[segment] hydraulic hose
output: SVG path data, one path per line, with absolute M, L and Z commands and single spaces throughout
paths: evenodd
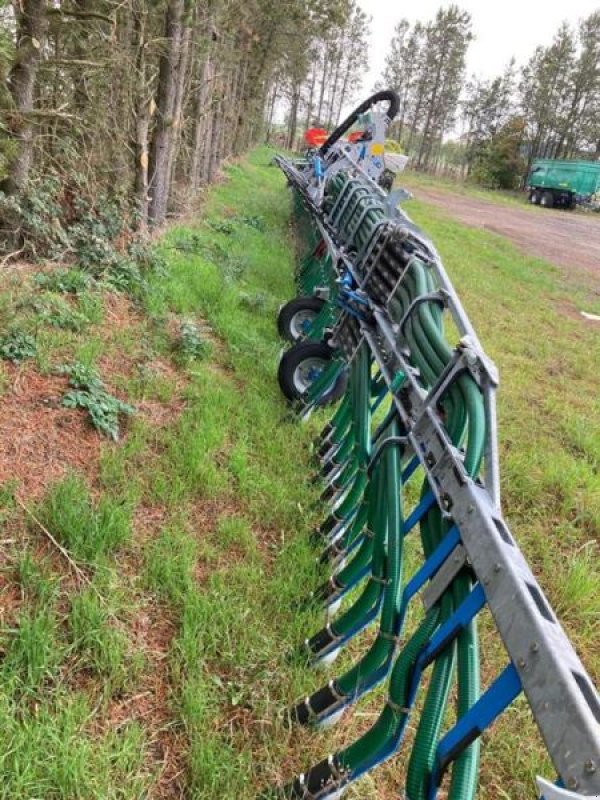
M 377 103 L 383 101 L 387 101 L 388 105 L 387 116 L 390 121 L 393 120 L 399 111 L 400 103 L 399 97 L 395 91 L 391 90 L 384 90 L 375 93 L 368 98 L 358 106 L 354 110 L 332 133 L 320 148 L 319 153 L 323 158 L 334 144 L 358 121 L 359 117 Z

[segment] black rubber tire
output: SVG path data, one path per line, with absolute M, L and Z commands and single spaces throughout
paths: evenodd
M 540 202 L 540 195 L 538 191 L 534 189 L 530 193 L 529 198 L 529 202 L 534 205 L 538 205 Z
M 302 334 L 294 327 L 294 319 L 299 312 L 314 312 L 314 317 L 316 317 L 325 303 L 324 299 L 314 296 L 302 296 L 293 299 L 287 303 L 280 309 L 277 321 L 277 328 L 280 336 L 289 341 L 298 341 L 302 338 Z
M 547 208 L 552 208 L 554 205 L 554 197 L 552 192 L 546 191 L 542 194 L 540 201 L 540 206 Z
M 334 352 L 328 345 L 322 342 L 302 341 L 296 343 L 285 352 L 280 361 L 278 371 L 278 382 L 283 395 L 291 402 L 299 400 L 304 394 L 308 385 L 304 390 L 298 384 L 296 378 L 296 371 L 303 363 L 310 360 L 319 361 L 326 363 L 332 360 Z M 319 405 L 325 405 L 335 402 L 344 394 L 348 379 L 347 370 L 343 370 L 332 386 L 321 398 Z

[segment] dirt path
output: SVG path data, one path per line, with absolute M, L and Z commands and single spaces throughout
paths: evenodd
M 563 211 L 537 208 L 531 209 L 505 206 L 477 198 L 436 189 L 416 187 L 412 191 L 415 198 L 442 208 L 457 220 L 469 225 L 498 233 L 506 237 L 528 254 L 538 256 L 552 263 L 570 270 L 576 269 L 591 279 L 594 287 L 600 289 L 600 220 L 587 215 Z

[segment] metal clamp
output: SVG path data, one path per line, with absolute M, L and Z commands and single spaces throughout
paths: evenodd
M 462 545 L 458 545 L 450 554 L 440 568 L 431 579 L 429 584 L 423 591 L 421 595 L 424 608 L 427 612 L 435 605 L 449 587 L 454 579 L 460 572 L 467 562 L 467 555 L 465 549 Z
M 389 696 L 386 700 L 386 704 L 393 712 L 402 714 L 406 715 L 411 712 L 411 708 L 395 703 Z
M 404 334 L 405 327 L 413 312 L 423 304 L 427 302 L 436 302 L 441 308 L 445 308 L 447 304 L 447 293 L 441 289 L 436 291 L 421 295 L 413 300 L 400 321 L 396 323 L 398 331 Z M 393 293 L 395 295 L 395 289 Z

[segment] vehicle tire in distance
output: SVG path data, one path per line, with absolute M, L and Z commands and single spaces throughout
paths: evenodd
M 280 309 L 277 321 L 277 327 L 280 336 L 289 341 L 297 341 L 303 338 L 308 332 L 312 323 L 322 308 L 325 303 L 324 299 L 314 296 L 302 296 L 293 299 L 284 305 Z
M 540 193 L 536 190 L 534 189 L 530 191 L 529 197 L 529 201 L 530 203 L 535 205 L 540 203 Z
M 542 194 L 540 201 L 540 206 L 547 208 L 552 208 L 554 205 L 554 197 L 552 192 L 546 191 Z

